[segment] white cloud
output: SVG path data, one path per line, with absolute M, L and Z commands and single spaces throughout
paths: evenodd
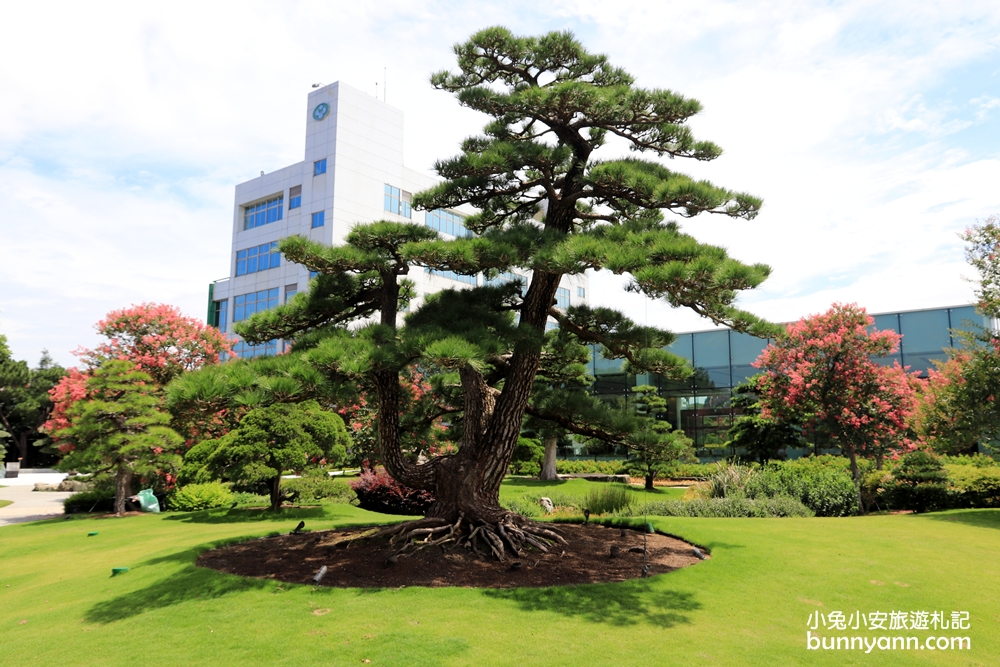
M 700 99 L 706 111 L 693 122 L 697 134 L 720 143 L 727 152 L 713 164 L 671 165 L 732 188 L 762 195 L 766 208 L 750 223 L 713 218 L 684 221 L 685 229 L 745 260 L 772 264 L 774 276 L 743 302 L 765 316 L 784 320 L 823 310 L 833 301 L 857 301 L 875 311 L 963 303 L 971 298 L 956 232 L 1000 208 L 995 195 L 1000 159 L 991 143 L 961 144 L 968 129 L 998 135 L 987 122 L 997 105 L 996 79 L 968 80 L 968 67 L 998 62 L 1000 8 L 993 2 L 637 2 L 610 10 L 607 2 L 505 3 L 345 3 L 23 3 L 6 8 L 0 31 L 0 58 L 11 65 L 0 70 L 0 189 L 5 213 L 0 226 L 0 330 L 9 336 L 16 356 L 33 360 L 44 346 L 62 363 L 72 363 L 68 350 L 95 342 L 91 327 L 108 310 L 144 300 L 171 302 L 199 318 L 205 310 L 207 283 L 227 273 L 234 184 L 301 159 L 305 98 L 311 83 L 341 80 L 374 94 L 376 85 L 406 114 L 406 161 L 421 170 L 456 152 L 460 139 L 479 130 L 483 119 L 427 85 L 430 72 L 455 66 L 451 46 L 483 26 L 501 23 L 522 34 L 570 28 L 584 44 L 634 73 L 640 86 L 671 88 Z M 683 330 L 708 326 L 693 316 L 620 293 L 620 280 L 614 276 L 594 279 L 594 300 L 625 306 L 633 316 Z

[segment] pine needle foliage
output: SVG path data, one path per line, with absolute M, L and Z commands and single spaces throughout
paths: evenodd
M 415 209 L 476 209 L 464 222 L 474 236 L 448 239 L 419 224 L 384 221 L 354 227 L 341 247 L 329 248 L 303 238 L 285 239 L 279 247 L 287 258 L 320 273 L 308 292 L 235 328 L 249 342 L 294 338 L 296 353 L 332 381 L 348 380 L 373 388 L 378 398 L 378 436 L 381 458 L 390 474 L 408 487 L 433 491 L 438 501 L 430 510 L 432 517 L 495 523 L 510 514 L 499 505 L 498 490 L 528 413 L 571 431 L 623 442 L 627 427 L 568 389 L 586 386 L 586 346 L 595 346 L 608 358 L 625 360 L 628 372 L 653 372 L 680 378 L 692 372 L 683 360 L 663 350 L 675 337 L 659 327 L 640 326 L 614 310 L 581 306 L 556 308 L 555 294 L 564 276 L 604 270 L 629 277 L 629 290 L 693 310 L 715 322 L 760 335 L 774 334 L 774 327 L 735 306 L 738 293 L 758 286 L 770 273 L 766 265 L 740 263 L 721 248 L 700 243 L 662 213 L 688 218 L 704 213 L 751 221 L 761 208 L 760 198 L 692 178 L 660 164 L 658 157 L 712 160 L 722 154 L 718 145 L 695 138 L 687 123 L 701 108 L 698 102 L 666 89 L 644 89 L 603 55 L 588 53 L 569 32 L 523 38 L 499 26 L 480 31 L 455 48 L 458 70 L 433 74 L 432 86 L 455 95 L 459 104 L 488 116 L 483 132 L 462 142 L 459 155 L 435 163 L 443 182 L 413 197 Z M 419 461 L 403 450 L 404 420 L 400 415 L 400 375 L 413 367 L 431 376 L 459 447 L 458 453 Z M 511 270 L 528 277 L 525 290 L 518 284 L 441 291 L 399 321 L 415 296 L 407 275 L 415 267 L 493 278 Z M 633 155 L 616 157 L 606 144 L 610 136 L 625 141 Z M 546 335 L 547 322 L 558 322 L 558 333 Z

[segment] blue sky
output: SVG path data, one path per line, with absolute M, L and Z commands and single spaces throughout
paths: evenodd
M 834 301 L 859 303 L 873 312 L 968 303 L 973 297 L 958 231 L 1000 210 L 1000 6 L 995 2 L 723 2 L 719 1 L 635 3 L 577 2 L 532 3 L 382 2 L 96 3 L 24 3 L 6 8 L 0 38 L 0 188 L 5 213 L 0 224 L 0 331 L 8 336 L 15 356 L 34 362 L 44 347 L 61 363 L 73 364 L 72 349 L 97 343 L 92 326 L 109 310 L 144 301 L 174 303 L 193 316 L 204 317 L 208 282 L 227 275 L 234 186 L 245 179 L 302 159 L 305 99 L 312 83 L 340 80 L 372 93 L 388 79 L 387 101 L 406 113 L 406 164 L 429 172 L 435 159 L 452 155 L 463 137 L 477 132 L 484 120 L 428 86 L 429 73 L 454 66 L 451 46 L 481 27 L 501 23 L 524 35 L 563 28 L 635 75 L 638 85 L 673 89 L 701 100 L 705 111 L 692 123 L 695 133 L 724 147 L 725 155 L 709 164 L 672 163 L 673 167 L 765 198 L 762 214 L 753 222 L 694 218 L 681 224 L 703 241 L 724 245 L 741 260 L 770 263 L 774 274 L 761 288 L 742 297 L 743 306 L 781 321 L 824 310 Z M 590 294 L 596 302 L 623 306 L 633 317 L 680 331 L 709 327 L 695 316 L 621 292 L 621 279 L 595 275 Z

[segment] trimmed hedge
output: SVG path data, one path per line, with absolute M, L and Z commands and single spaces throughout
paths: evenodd
M 653 502 L 626 512 L 625 516 L 641 516 L 645 515 L 716 518 L 764 518 L 809 517 L 815 516 L 814 512 L 797 500 L 786 496 L 782 496 L 753 499 L 736 496 L 721 498 L 705 498 L 686 501 L 671 500 Z
M 296 479 L 283 480 L 282 489 L 293 501 L 298 503 L 317 502 L 325 500 L 338 503 L 350 503 L 357 498 L 356 494 L 345 480 L 332 478 L 324 471 L 320 470 L 318 473 L 308 474 Z
M 63 501 L 64 507 L 64 512 L 68 514 L 94 512 L 110 513 L 114 511 L 114 492 L 106 490 L 91 490 L 77 493 L 70 496 Z

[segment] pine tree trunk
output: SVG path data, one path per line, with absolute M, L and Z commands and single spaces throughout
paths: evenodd
M 15 440 L 18 449 L 20 465 L 22 469 L 29 467 L 28 454 L 27 433 L 18 433 Z
M 277 511 L 280 509 L 282 500 L 280 484 L 281 486 L 281 476 L 279 475 L 273 478 L 269 484 L 270 488 L 270 509 L 273 511 Z
M 511 512 L 501 506 L 499 500 L 500 482 L 490 479 L 488 457 L 463 456 L 461 450 L 458 455 L 442 459 L 436 467 L 436 501 L 428 510 L 427 517 L 439 518 L 451 523 L 462 517 L 473 523 L 495 524 Z
M 539 478 L 541 480 L 551 481 L 558 480 L 556 461 L 558 439 L 554 437 L 544 438 L 544 457 Z
M 120 515 L 125 512 L 125 504 L 126 498 L 132 495 L 132 471 L 126 466 L 121 464 L 116 468 L 115 489 L 115 503 L 114 508 L 116 514 Z
M 645 476 L 645 491 L 654 491 L 654 479 L 655 475 L 652 471 L 648 471 Z

